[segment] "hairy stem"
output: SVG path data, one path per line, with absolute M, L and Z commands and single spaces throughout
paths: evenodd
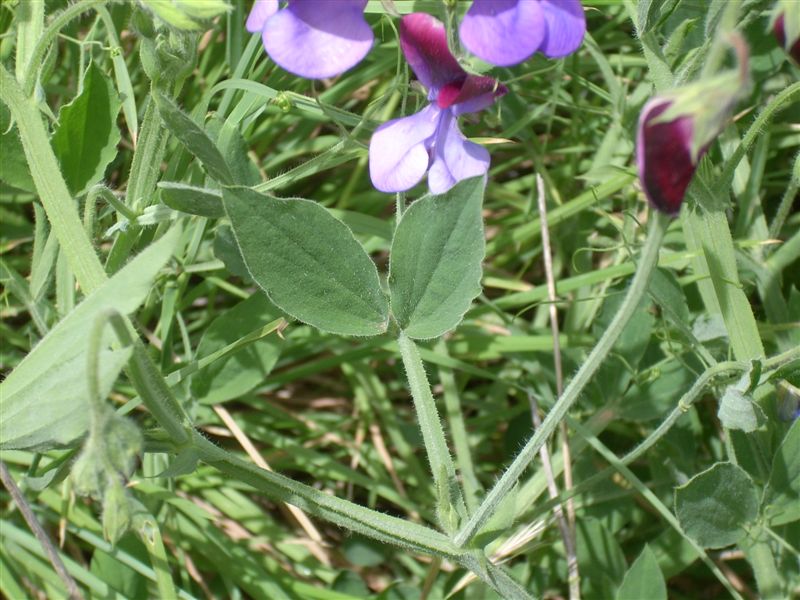
M 492 515 L 501 501 L 511 490 L 528 465 L 534 460 L 540 449 L 569 411 L 604 360 L 638 307 L 648 287 L 651 275 L 657 264 L 659 250 L 669 222 L 669 218 L 655 211 L 651 213 L 650 229 L 640 257 L 638 267 L 624 300 L 614 318 L 581 367 L 567 386 L 564 392 L 535 433 L 485 498 L 481 505 L 457 534 L 454 541 L 461 548 L 469 542 Z
M 455 467 L 450 453 L 437 409 L 417 346 L 403 331 L 402 331 L 398 339 L 398 344 L 408 380 L 427 455 L 438 496 L 439 515 L 444 528 L 450 532 L 455 529 L 451 508 L 459 512 L 464 512 L 463 499 L 456 478 Z

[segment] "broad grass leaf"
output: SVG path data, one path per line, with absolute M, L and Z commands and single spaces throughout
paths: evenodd
M 586 587 L 583 594 L 587 597 L 609 598 L 614 596 L 614 591 L 622 581 L 626 570 L 626 564 L 623 552 L 612 531 L 607 528 L 603 522 L 593 517 L 589 517 L 578 520 L 576 527 L 577 556 L 583 583 Z
M 113 555 L 99 548 L 94 549 L 91 556 L 90 572 L 105 582 L 124 597 L 130 600 L 148 600 L 147 579 L 131 567 L 130 564 L 142 563 L 147 564 L 149 557 L 144 546 L 133 536 L 126 536 L 118 541 Z M 120 559 L 120 553 L 130 560 L 127 564 Z
M 428 339 L 440 336 L 458 325 L 474 299 L 481 291 L 482 260 L 485 254 L 484 232 L 481 211 L 484 189 L 483 177 L 464 180 L 444 194 L 426 196 L 412 204 L 404 214 L 396 230 L 391 249 L 389 282 L 392 311 L 400 326 L 410 338 Z
M 160 191 L 162 202 L 170 208 L 189 214 L 211 218 L 219 218 L 225 215 L 222 199 L 222 194 L 217 190 L 208 189 L 175 182 L 160 182 L 157 186 Z
M 251 275 L 275 305 L 288 314 L 321 330 L 342 335 L 369 336 L 385 332 L 388 325 L 388 303 L 381 288 L 376 266 L 348 228 L 317 203 L 300 199 L 279 199 L 244 188 L 228 188 L 223 191 L 223 201 L 244 260 Z
M 59 113 L 58 126 L 52 138 L 53 149 L 59 161 L 67 185 L 72 195 L 79 195 L 91 186 L 102 179 L 106 168 L 116 156 L 120 135 L 116 122 L 121 103 L 109 77 L 92 62 L 84 73 L 82 91 L 72 102 L 62 107 Z
M 665 581 L 655 556 L 649 546 L 645 545 L 642 551 L 626 573 L 621 586 L 617 591 L 616 600 L 666 600 L 668 595 Z
M 191 388 L 193 396 L 205 403 L 218 403 L 237 398 L 252 390 L 267 377 L 279 358 L 283 341 L 278 335 L 272 334 L 254 342 L 198 371 L 192 378 Z M 264 325 L 280 316 L 264 294 L 259 291 L 217 317 L 204 332 L 197 349 L 196 358 L 200 359 L 238 341 L 259 326 Z
M 114 310 L 122 314 L 132 314 L 151 291 L 156 275 L 172 254 L 178 238 L 178 231 L 174 229 L 150 246 L 82 302 L 50 331 L 0 385 L 0 449 L 21 449 L 41 451 L 69 444 L 85 433 L 88 423 L 87 355 L 90 332 L 98 315 L 108 310 Z M 100 394 L 107 394 L 129 355 L 129 350 L 112 350 L 107 347 L 115 337 L 107 327 L 99 363 Z
M 755 486 L 749 475 L 740 467 L 731 463 L 725 462 L 715 464 L 675 490 L 675 504 L 676 514 L 684 532 L 704 548 L 720 548 L 736 543 L 746 535 L 744 526 L 754 520 L 758 513 L 759 504 Z
M 778 526 L 800 520 L 800 419 L 796 419 L 779 447 L 773 459 L 769 480 L 765 493 L 763 509 L 768 518 L 771 526 Z

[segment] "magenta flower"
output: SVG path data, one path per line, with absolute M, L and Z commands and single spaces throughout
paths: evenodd
M 647 102 L 640 115 L 637 137 L 637 163 L 642 184 L 646 196 L 653 206 L 663 212 L 674 215 L 679 212 L 687 188 L 695 171 L 697 163 L 708 148 L 702 148 L 696 157 L 692 155 L 693 128 L 693 118 L 688 115 L 682 115 L 672 120 L 662 122 L 658 119 L 672 104 L 672 100 L 657 97 Z
M 579 0 L 475 0 L 460 25 L 460 37 L 463 44 L 469 51 L 483 60 L 498 66 L 510 66 L 522 62 L 539 50 L 551 58 L 563 57 L 573 52 L 580 46 L 586 31 L 585 15 Z
M 795 7 L 787 7 L 787 11 L 779 13 L 773 24 L 773 32 L 780 45 L 785 51 L 796 63 L 800 64 L 800 28 L 799 23 L 794 23 L 794 27 L 789 27 L 794 30 L 787 31 L 786 17 L 789 9 L 795 12 L 793 14 L 789 14 L 789 18 L 794 20 L 800 23 L 800 8 Z
M 716 75 L 670 91 L 647 102 L 643 108 L 639 118 L 636 143 L 637 164 L 641 183 L 646 197 L 655 208 L 673 216 L 679 212 L 686 192 L 700 160 L 727 124 L 738 101 L 746 93 L 749 83 L 749 54 L 743 39 L 737 35 L 730 39 L 739 61 L 738 69 L 725 71 Z
M 275 63 L 293 74 L 308 78 L 318 79 L 335 76 L 355 66 L 371 49 L 374 38 L 373 32 L 362 14 L 368 0 L 287 0 L 287 6 L 279 10 L 279 0 L 256 0 L 246 22 L 246 28 L 250 33 L 261 32 L 265 49 Z
M 380 126 L 372 136 L 369 149 L 369 163 L 371 180 L 378 190 L 386 192 L 406 191 L 417 184 L 428 171 L 429 190 L 436 194 L 445 192 L 462 179 L 486 174 L 490 161 L 488 152 L 478 144 L 468 141 L 458 128 L 457 117 L 462 114 L 477 112 L 493 104 L 496 98 L 508 90 L 492 78 L 467 74 L 449 51 L 444 25 L 432 16 L 420 12 L 404 16 L 400 24 L 400 44 L 405 57 L 419 80 L 428 90 L 429 105 L 414 115 L 392 120 Z

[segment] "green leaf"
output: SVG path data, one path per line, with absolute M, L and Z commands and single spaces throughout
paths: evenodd
M 358 535 L 352 535 L 347 537 L 343 543 L 343 549 L 344 555 L 351 564 L 361 567 L 374 567 L 383 564 L 386 560 L 387 554 L 386 547 L 368 538 Z
M 655 554 L 646 544 L 641 553 L 626 573 L 616 596 L 616 600 L 667 600 L 667 590 L 664 577 L 658 565 Z
M 800 419 L 795 419 L 774 457 L 764 500 L 764 512 L 768 517 L 771 526 L 777 526 L 800 520 Z
M 52 145 L 68 187 L 72 195 L 78 195 L 102 179 L 106 168 L 116 156 L 120 135 L 116 120 L 121 107 L 121 103 L 109 77 L 94 63 L 90 63 L 84 75 L 81 93 L 70 103 L 62 107 L 59 113 L 58 126 L 52 138 Z
M 725 389 L 719 405 L 718 416 L 723 426 L 729 429 L 741 430 L 745 432 L 754 432 L 761 423 L 765 422 L 766 418 L 761 408 L 753 401 L 752 397 L 734 386 L 730 386 Z
M 224 0 L 141 0 L 146 7 L 167 24 L 177 29 L 191 31 L 203 30 L 208 22 L 215 17 L 227 13 L 232 7 Z
M 6 104 L 0 104 L 0 155 L 2 159 L 0 163 L 0 180 L 5 182 L 12 186 L 25 191 L 32 192 L 36 189 L 32 179 L 17 128 L 12 126 L 10 112 Z
M 212 218 L 219 218 L 225 216 L 221 192 L 206 188 L 202 188 L 175 182 L 160 182 L 157 186 L 160 190 L 163 203 L 173 209 L 189 214 Z
M 650 284 L 649 293 L 664 311 L 668 311 L 669 315 L 675 320 L 689 327 L 690 325 L 690 318 L 688 304 L 684 293 L 675 275 L 670 271 L 660 268 L 654 270 Z
M 388 304 L 381 287 L 375 265 L 348 228 L 317 203 L 300 199 L 282 200 L 244 188 L 228 188 L 223 193 L 223 200 L 244 260 L 252 277 L 275 305 L 288 314 L 321 330 L 342 335 L 369 336 L 385 332 L 388 325 Z
M 749 475 L 739 466 L 727 462 L 715 464 L 675 490 L 675 502 L 676 514 L 684 532 L 704 548 L 720 548 L 737 542 L 743 538 L 746 533 L 743 527 L 754 520 L 758 513 L 758 499 L 755 486 Z
M 213 246 L 213 252 L 214 256 L 225 264 L 225 267 L 231 274 L 241 278 L 247 282 L 251 282 L 251 276 L 247 269 L 236 241 L 232 228 L 228 224 L 220 225 L 216 228 Z
M 631 317 L 611 352 L 595 377 L 595 383 L 601 391 L 601 395 L 605 398 L 621 394 L 628 388 L 630 382 L 650 343 L 652 330 L 655 323 L 655 318 L 650 309 L 652 303 L 646 296 L 640 303 L 638 308 Z M 624 288 L 612 288 L 612 293 L 605 301 L 600 314 L 593 324 L 593 330 L 598 340 L 612 321 L 625 297 Z
M 83 301 L 47 334 L 0 385 L 0 449 L 45 450 L 69 444 L 85 433 L 88 423 L 88 379 L 86 370 L 89 335 L 96 318 L 109 310 L 130 315 L 150 293 L 155 276 L 172 254 L 179 236 L 178 230 L 172 230 L 145 250 Z M 114 338 L 108 327 L 99 361 L 100 393 L 107 395 L 129 355 L 130 350 L 111 350 L 107 347 Z
M 253 389 L 266 378 L 279 358 L 283 340 L 277 335 L 273 334 L 252 343 L 199 371 L 192 378 L 191 390 L 194 396 L 205 403 L 217 403 L 240 397 Z M 266 324 L 279 316 L 264 294 L 259 291 L 216 318 L 205 331 L 198 346 L 196 357 L 200 359 L 238 341 L 260 324 Z
M 464 180 L 443 195 L 429 195 L 413 203 L 403 216 L 397 228 L 391 248 L 389 283 L 392 311 L 400 326 L 409 337 L 417 339 L 435 338 L 457 326 L 473 300 L 481 291 L 481 265 L 485 252 L 483 225 L 481 211 L 484 188 L 483 177 Z
M 202 127 L 187 115 L 169 98 L 161 92 L 156 91 L 153 96 L 164 124 L 171 133 L 183 144 L 186 150 L 202 162 L 211 177 L 224 184 L 229 184 L 233 183 L 232 175 L 225 160 L 215 144 Z

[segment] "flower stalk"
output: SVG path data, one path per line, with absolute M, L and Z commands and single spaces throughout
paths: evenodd
M 454 463 L 448 448 L 441 422 L 420 355 L 416 343 L 402 331 L 397 342 L 407 375 L 417 417 L 421 431 L 438 498 L 438 512 L 442 527 L 449 533 L 455 533 L 458 517 L 466 513 L 463 497 L 457 481 Z
M 467 522 L 456 535 L 454 539 L 456 546 L 463 547 L 478 533 L 513 487 L 549 437 L 553 433 L 599 368 L 639 306 L 641 300 L 647 290 L 652 273 L 657 265 L 659 250 L 669 223 L 669 217 L 652 210 L 650 226 L 634 277 L 624 299 L 613 320 L 543 422 Z

